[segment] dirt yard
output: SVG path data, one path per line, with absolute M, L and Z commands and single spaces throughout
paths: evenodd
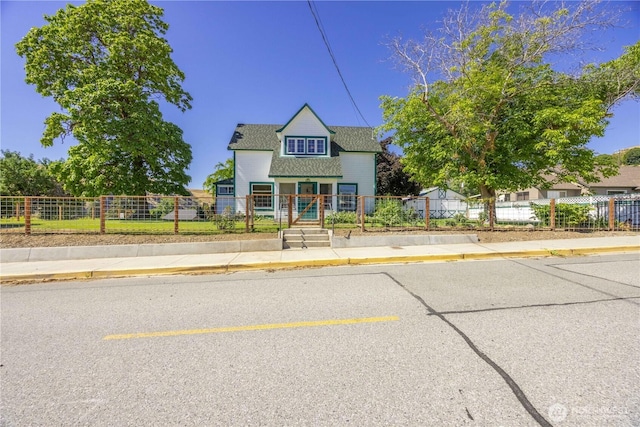
M 26 236 L 22 234 L 2 232 L 0 236 L 0 248 L 43 247 L 68 246 L 84 246 L 136 244 L 179 243 L 231 240 L 250 240 L 276 238 L 277 233 L 251 233 L 204 235 L 189 235 L 185 234 L 171 235 L 159 235 L 147 234 L 143 235 L 129 234 L 47 234 Z M 350 231 L 350 235 L 405 234 L 432 234 L 436 235 L 459 234 L 476 234 L 482 243 L 537 240 L 566 239 L 628 235 L 635 235 L 640 236 L 639 232 L 619 231 L 614 232 L 604 231 L 583 232 L 571 231 L 476 231 L 472 230 L 416 231 L 374 231 L 361 232 L 358 228 L 349 230 L 339 230 L 334 233 L 339 236 L 345 236 Z

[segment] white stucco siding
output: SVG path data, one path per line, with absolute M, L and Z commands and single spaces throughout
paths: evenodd
M 271 162 L 272 152 L 254 151 L 235 151 L 235 187 L 236 197 L 243 197 L 250 193 L 250 183 L 261 182 L 273 182 L 273 179 L 268 177 L 269 170 Z
M 358 195 L 372 196 L 375 195 L 375 155 L 372 153 L 347 153 L 343 152 L 340 156 L 343 174 L 342 178 L 337 181 L 340 183 L 358 183 Z

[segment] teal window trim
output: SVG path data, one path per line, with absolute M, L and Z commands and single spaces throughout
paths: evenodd
M 272 182 L 250 182 L 249 185 L 250 194 L 253 195 L 253 186 L 256 185 L 269 185 L 271 188 L 271 198 L 266 200 L 270 200 L 270 207 L 263 207 L 265 206 L 258 207 L 256 201 L 256 205 L 255 210 L 260 211 L 273 211 L 274 209 L 274 183 Z M 269 197 L 266 195 L 264 195 L 264 197 Z
M 216 188 L 216 195 L 219 196 L 231 196 L 235 194 L 235 190 L 233 185 L 217 185 Z M 229 192 L 223 192 L 221 191 L 223 188 L 232 190 Z
M 327 137 L 321 136 L 288 135 L 284 137 L 284 154 L 290 156 L 299 156 L 301 155 L 313 157 L 327 157 L 328 153 L 328 141 Z M 309 140 L 314 140 L 315 152 L 309 152 Z M 304 140 L 304 144 L 303 151 L 298 150 L 298 140 Z M 290 140 L 295 140 L 293 142 L 295 151 L 289 151 L 289 144 Z M 318 146 L 317 141 L 322 140 L 322 153 L 317 151 Z

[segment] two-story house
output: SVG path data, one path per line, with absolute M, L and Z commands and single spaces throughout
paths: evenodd
M 315 195 L 323 195 L 325 211 L 353 211 L 357 209 L 356 196 L 374 196 L 376 192 L 376 154 L 382 151 L 373 129 L 368 127 L 329 126 L 306 104 L 283 125 L 238 124 L 227 148 L 234 153 L 234 171 L 233 186 L 224 191 L 233 191 L 237 212 L 245 212 L 244 199 L 246 195 L 254 195 L 254 207 L 257 214 L 277 218 L 287 214 L 289 200 L 293 201 L 291 208 L 293 215 L 302 215 L 302 219 L 315 220 L 318 216 L 318 209 L 316 205 L 309 206 Z M 365 202 L 365 209 L 368 213 L 373 209 L 374 201 L 372 197 Z

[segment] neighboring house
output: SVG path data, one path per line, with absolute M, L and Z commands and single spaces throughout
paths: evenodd
M 256 214 L 278 217 L 287 214 L 287 196 L 277 199 L 272 195 L 310 195 L 306 197 L 296 197 L 292 209 L 294 216 L 303 213 L 303 219 L 315 220 L 318 216 L 317 205 L 313 205 L 314 195 L 325 195 L 325 209 L 333 211 L 355 211 L 357 207 L 357 196 L 374 196 L 376 192 L 376 154 L 382 151 L 371 127 L 327 126 L 306 103 L 290 120 L 283 125 L 238 124 L 228 146 L 234 153 L 234 174 L 233 189 L 236 200 L 236 211 L 245 211 L 245 195 L 254 195 Z M 365 203 L 365 210 L 370 213 L 375 203 L 372 198 Z
M 227 212 L 231 213 L 233 211 L 235 203 L 234 192 L 234 181 L 232 177 L 228 179 L 222 180 L 215 183 L 216 192 L 215 203 L 215 214 L 221 214 Z
M 640 166 L 621 165 L 619 168 L 619 174 L 615 176 L 601 179 L 599 182 L 586 185 L 582 185 L 571 183 L 557 183 L 552 185 L 549 189 L 535 188 L 530 188 L 513 193 L 501 194 L 497 197 L 499 201 L 517 201 L 541 199 L 554 199 L 568 197 L 577 197 L 587 195 L 610 195 L 640 193 Z M 549 180 L 554 179 L 550 175 Z
M 198 214 L 198 209 L 178 209 L 178 221 L 193 221 L 201 219 Z M 175 221 L 175 212 L 169 212 L 161 218 L 164 220 L 171 221 Z
M 431 218 L 450 218 L 459 213 L 466 213 L 467 207 L 466 198 L 461 194 L 449 189 L 437 187 L 431 187 L 426 189 L 421 190 L 417 198 L 409 198 L 405 203 L 406 208 L 413 208 L 421 218 L 424 218 L 424 214 L 426 206 L 425 198 L 429 197 L 429 210 Z
M 452 199 L 461 200 L 466 200 L 465 196 L 455 191 L 448 189 L 437 187 L 434 186 L 420 191 L 419 197 L 429 197 L 430 200 L 454 200 Z
M 619 174 L 615 176 L 607 178 L 604 178 L 597 183 L 590 184 L 589 189 L 591 194 L 600 195 L 612 195 L 621 194 L 640 193 L 640 165 L 621 165 L 619 168 Z

